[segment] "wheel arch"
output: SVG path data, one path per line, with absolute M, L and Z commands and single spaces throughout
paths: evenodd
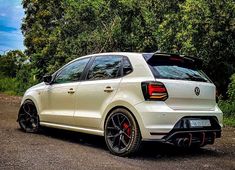
M 118 108 L 122 108 L 125 109 L 130 112 L 130 113 L 134 118 L 140 130 L 141 135 L 141 137 L 144 132 L 145 134 L 144 130 L 145 130 L 141 117 L 137 111 L 130 103 L 121 101 L 116 101 L 118 102 L 111 103 L 107 108 L 104 113 L 101 124 L 101 129 L 104 130 L 105 130 L 105 124 L 108 117 L 111 113 L 114 110 Z
M 28 101 L 32 101 L 34 104 L 36 108 L 37 112 L 37 113 L 40 119 L 40 113 L 39 115 L 40 111 L 39 106 L 36 98 L 31 95 L 25 95 L 22 100 L 21 103 L 19 111 L 20 112 L 22 108 L 22 106 L 24 103 L 24 102 L 28 100 Z

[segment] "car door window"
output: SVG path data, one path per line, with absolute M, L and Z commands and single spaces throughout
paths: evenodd
M 72 82 L 80 80 L 80 78 L 87 64 L 90 59 L 91 58 L 86 58 L 84 59 L 83 59 L 75 61 L 68 65 L 63 68 L 58 74 L 54 81 L 54 83 L 63 83 Z
M 96 57 L 89 71 L 87 76 L 87 80 L 96 80 L 109 79 L 118 77 L 119 73 L 120 74 L 119 70 L 121 65 L 122 57 L 123 56 L 100 56 Z

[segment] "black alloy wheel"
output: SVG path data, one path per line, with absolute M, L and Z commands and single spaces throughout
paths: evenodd
M 113 110 L 111 113 L 107 118 L 105 125 L 105 140 L 108 147 L 111 153 L 115 155 L 122 156 L 128 156 L 137 151 L 138 151 L 141 141 L 141 136 L 139 128 L 137 123 L 131 113 L 125 109 L 121 108 Z
M 33 133 L 38 132 L 39 126 L 39 118 L 37 112 L 37 110 L 34 104 L 31 100 L 26 100 L 22 105 L 19 112 L 18 117 L 18 121 L 21 128 L 22 129 L 26 132 Z

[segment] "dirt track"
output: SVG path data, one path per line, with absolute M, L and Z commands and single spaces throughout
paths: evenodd
M 72 132 L 50 129 L 45 129 L 39 134 L 31 134 L 22 132 L 16 122 L 17 114 L 19 107 L 19 97 L 11 97 L 0 94 L 0 169 L 83 169 L 166 169 L 231 169 L 235 170 L 235 128 L 223 128 L 223 137 L 217 140 L 215 144 L 211 146 L 207 146 L 202 149 L 196 150 L 180 150 L 172 146 L 154 143 L 143 143 L 141 150 L 135 157 L 127 158 L 118 157 L 111 155 L 105 145 L 104 138 Z

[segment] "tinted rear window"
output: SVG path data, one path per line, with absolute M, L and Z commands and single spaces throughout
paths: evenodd
M 158 55 L 154 56 L 145 58 L 153 73 L 155 77 L 155 78 L 184 80 L 194 81 L 209 82 L 209 80 L 205 74 L 204 74 L 193 60 L 189 58 L 185 58 L 178 56 L 163 56 Z

